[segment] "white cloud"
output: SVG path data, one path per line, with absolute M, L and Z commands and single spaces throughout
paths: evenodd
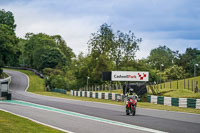
M 177 51 L 178 49 L 179 53 L 184 53 L 186 50 L 186 48 L 198 48 L 200 43 L 200 40 L 193 40 L 177 39 L 173 39 L 163 40 L 165 39 L 161 40 L 161 39 L 154 40 L 150 39 L 152 40 L 142 40 L 144 41 L 140 44 L 139 45 L 140 49 L 136 54 L 136 58 L 139 59 L 145 58 L 149 56 L 152 49 L 157 48 L 159 47 L 157 46 L 163 46 L 165 45 L 171 49 L 171 50 L 176 51 Z
M 38 6 L 38 9 L 33 8 L 30 4 L 26 5 L 27 6 L 18 4 L 20 5 L 18 6 L 12 5 L 4 6 L 5 9 L 13 12 L 17 26 L 16 31 L 17 36 L 24 38 L 22 37 L 24 37 L 26 33 L 31 32 L 36 34 L 42 32 L 50 35 L 54 35 L 58 34 L 62 36 L 66 42 L 68 46 L 72 48 L 75 53 L 78 54 L 81 52 L 87 52 L 87 43 L 91 35 L 91 33 L 96 32 L 99 26 L 103 23 L 107 21 L 108 17 L 109 16 L 94 16 L 72 17 L 66 17 L 66 18 L 61 14 L 55 14 L 47 15 L 47 13 L 46 12 L 42 12 L 42 11 Z
M 131 30 L 135 33 L 136 37 L 140 37 L 144 40 L 140 45 L 140 51 L 137 52 L 137 58 L 147 57 L 149 54 L 151 49 L 158 47 L 160 45 L 165 45 L 173 50 L 178 50 L 182 52 L 188 47 L 193 47 L 200 48 L 200 40 L 198 40 L 199 26 L 198 21 L 200 17 L 197 13 L 198 11 L 198 3 L 192 7 L 188 6 L 188 2 L 184 0 L 170 1 L 166 1 L 162 2 L 157 0 L 149 0 L 148 2 L 145 0 L 125 0 L 127 1 L 117 0 L 108 1 L 104 0 L 103 1 L 93 0 L 77 0 L 71 1 L 61 0 L 57 1 L 45 0 L 34 0 L 30 1 L 22 0 L 13 0 L 7 3 L 4 1 L 1 8 L 14 13 L 17 26 L 16 32 L 18 37 L 23 37 L 28 32 L 38 33 L 41 32 L 52 35 L 58 34 L 61 35 L 77 55 L 80 52 L 86 52 L 87 47 L 87 43 L 92 33 L 96 32 L 101 24 L 106 23 L 111 24 L 114 30 L 126 31 Z M 197 40 L 190 40 L 195 39 Z

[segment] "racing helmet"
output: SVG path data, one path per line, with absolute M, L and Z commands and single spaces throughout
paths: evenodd
M 134 91 L 134 89 L 132 88 L 129 89 L 129 94 L 132 95 L 133 95 Z

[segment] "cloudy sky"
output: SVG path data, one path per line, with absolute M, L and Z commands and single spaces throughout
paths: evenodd
M 160 45 L 165 45 L 173 50 L 178 50 L 182 53 L 189 47 L 200 49 L 200 0 L 0 0 L 0 9 L 13 12 L 17 24 L 16 33 L 18 37 L 24 37 L 27 32 L 37 33 L 41 32 L 52 35 L 59 34 L 64 38 L 70 48 L 71 47 L 76 54 L 83 52 L 87 53 L 87 41 L 91 38 L 91 34 L 97 31 L 100 26 L 104 23 L 111 25 L 114 31 L 121 30 L 119 31 L 127 32 L 130 30 L 135 33 L 136 37 L 144 39 L 140 46 L 140 51 L 137 52 L 136 56 L 140 59 L 149 55 L 151 49 L 158 47 Z

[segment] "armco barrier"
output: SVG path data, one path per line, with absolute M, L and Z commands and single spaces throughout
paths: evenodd
M 57 93 L 67 94 L 67 91 L 63 89 L 59 89 L 55 88 L 54 89 L 50 89 L 51 92 L 59 92 Z
M 158 104 L 160 104 L 170 106 L 175 106 L 180 107 L 191 108 L 200 109 L 200 99 L 186 98 L 178 98 L 168 97 L 158 96 L 152 95 L 148 95 L 147 97 L 147 101 L 151 103 Z
M 75 91 L 71 90 L 70 94 L 73 96 L 89 97 L 91 98 L 104 99 L 118 101 L 124 101 L 124 96 L 122 94 L 108 93 L 97 92 L 83 91 Z
M 33 72 L 41 78 L 44 78 L 44 75 L 37 70 L 35 69 L 24 67 L 16 67 L 4 66 L 4 68 L 16 69 L 23 70 L 28 70 Z

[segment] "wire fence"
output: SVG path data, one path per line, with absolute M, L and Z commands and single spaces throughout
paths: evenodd
M 172 80 L 162 83 L 158 84 L 154 83 L 150 83 L 147 87 L 148 92 L 150 91 L 154 94 L 159 93 L 160 90 L 167 89 L 172 90 L 181 89 L 185 89 L 195 92 L 199 92 L 200 84 L 200 76 L 196 77 L 190 78 L 180 80 L 176 80 L 172 81 Z
M 79 89 L 81 91 L 106 91 L 119 90 L 123 88 L 123 85 L 119 83 L 111 83 L 113 84 L 109 84 L 95 85 L 89 85 Z

